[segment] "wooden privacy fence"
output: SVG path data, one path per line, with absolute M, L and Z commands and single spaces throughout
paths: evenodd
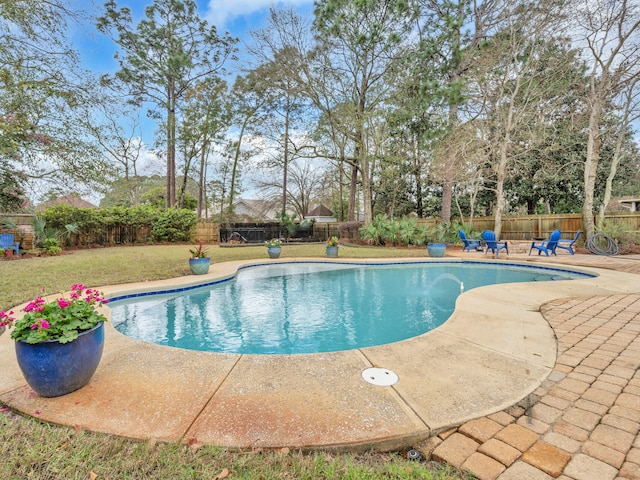
M 562 231 L 562 238 L 573 238 L 578 230 L 585 231 L 581 214 L 550 214 L 548 215 L 532 215 L 503 217 L 501 238 L 505 240 L 527 240 L 540 237 L 548 238 L 553 230 L 558 229 Z M 615 213 L 605 214 L 606 222 L 614 221 L 624 225 L 629 232 L 635 234 L 636 242 L 640 241 L 640 212 L 638 213 Z M 486 229 L 494 229 L 495 217 L 478 217 L 473 219 L 473 229 L 481 232 Z M 469 225 L 468 219 L 464 224 Z M 454 224 L 459 220 L 454 219 Z
M 202 243 L 208 243 L 215 242 L 219 241 L 219 235 L 220 225 L 212 223 L 198 223 L 195 231 L 194 238 L 195 242 Z

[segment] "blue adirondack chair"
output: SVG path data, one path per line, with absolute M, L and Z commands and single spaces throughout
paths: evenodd
M 463 251 L 468 250 L 470 253 L 471 247 L 477 251 L 484 251 L 480 240 L 472 239 L 468 239 L 465 234 L 463 230 L 459 230 L 459 235 L 464 245 L 463 247 Z
M 559 239 L 557 244 L 556 249 L 558 248 L 568 250 L 571 255 L 575 255 L 574 254 L 573 246 L 579 238 L 582 231 L 578 230 L 574 238 L 572 239 Z
M 556 255 L 556 250 L 561 234 L 561 230 L 554 230 L 551 234 L 549 240 L 543 241 L 537 244 L 534 240 L 532 243 L 529 253 L 530 256 L 532 249 L 537 249 L 539 256 L 543 251 L 547 257 L 550 251 L 554 255 Z
M 485 254 L 490 250 L 497 256 L 500 252 L 503 248 L 509 256 L 508 245 L 506 241 L 497 241 L 495 233 L 491 230 L 486 230 L 480 235 L 485 243 L 486 247 Z
M 14 250 L 16 254 L 19 254 L 19 242 L 14 242 L 14 235 L 7 233 L 3 233 L 5 234 L 0 234 L 0 247 L 4 250 Z

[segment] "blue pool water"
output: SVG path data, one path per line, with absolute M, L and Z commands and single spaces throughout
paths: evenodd
M 553 269 L 482 263 L 443 263 L 364 265 L 325 263 L 297 263 L 262 265 L 241 269 L 235 278 L 181 292 L 147 294 L 134 298 L 113 298 L 110 303 L 113 324 L 121 333 L 134 338 L 158 344 L 203 351 L 251 354 L 277 354 L 329 352 L 390 343 L 417 336 L 437 327 L 447 320 L 453 311 L 456 299 L 462 291 L 490 284 L 584 278 L 585 274 Z

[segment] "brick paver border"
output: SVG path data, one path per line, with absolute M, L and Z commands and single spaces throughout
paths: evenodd
M 418 447 L 425 457 L 449 463 L 458 468 L 473 473 L 479 480 L 546 480 L 556 478 L 563 480 L 609 480 L 640 479 L 640 325 L 640 293 L 555 300 L 541 307 L 541 311 L 554 330 L 558 340 L 558 358 L 554 369 L 541 386 L 517 405 L 487 417 L 473 420 L 430 439 Z

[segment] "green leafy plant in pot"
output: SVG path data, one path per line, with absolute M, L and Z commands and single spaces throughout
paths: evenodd
M 12 311 L 0 311 L 0 325 L 12 329 L 11 338 L 15 340 L 16 355 L 19 366 L 28 384 L 35 392 L 44 397 L 55 397 L 72 392 L 86 385 L 96 371 L 102 355 L 104 343 L 104 323 L 107 319 L 98 308 L 109 301 L 98 290 L 87 288 L 81 284 L 75 284 L 67 297 L 63 296 L 48 302 L 41 296 L 28 303 L 23 309 L 25 313 L 21 318 L 17 318 Z

